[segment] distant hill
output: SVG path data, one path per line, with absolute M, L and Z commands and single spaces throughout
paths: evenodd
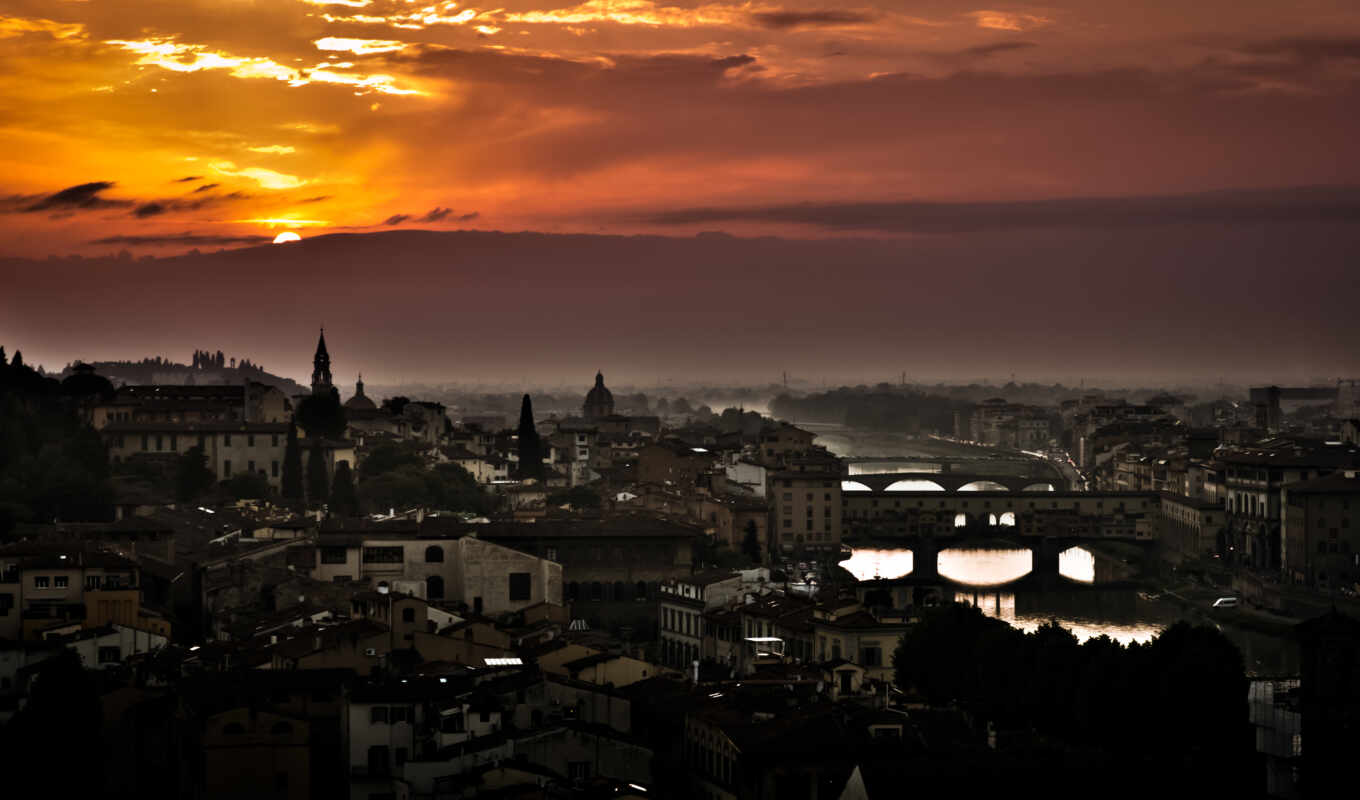
M 242 360 L 238 366 L 233 358 L 229 365 L 217 366 L 217 362 L 207 357 L 198 365 L 180 363 L 159 357 L 132 361 L 102 361 L 90 362 L 96 373 L 110 380 L 115 386 L 160 384 L 165 385 L 238 385 L 248 380 L 277 387 L 288 395 L 302 394 L 310 390 L 293 380 L 272 374 L 247 360 Z M 73 365 L 67 365 L 57 377 L 63 378 L 72 373 Z

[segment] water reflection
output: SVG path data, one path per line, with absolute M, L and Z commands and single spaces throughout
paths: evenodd
M 1072 580 L 1084 583 L 1093 583 L 1095 579 L 1095 559 L 1093 553 L 1081 547 L 1072 547 L 1059 554 L 1059 573 Z
M 1104 635 L 1123 644 L 1149 641 L 1165 628 L 1165 621 L 1153 618 L 1143 618 L 1134 604 L 1131 593 L 1123 590 L 1108 592 L 1086 592 L 1077 597 L 1064 597 L 1063 593 L 1046 593 L 984 592 L 961 590 L 954 594 L 955 602 L 972 604 L 985 614 L 1002 620 L 1019 629 L 1030 633 L 1053 619 L 1072 632 L 1080 642 Z
M 907 549 L 854 549 L 850 558 L 838 564 L 848 571 L 858 580 L 890 579 L 899 578 L 912 573 L 914 566 L 914 553 Z
M 975 586 L 986 586 L 1008 583 L 1029 574 L 1033 568 L 1033 559 L 1031 551 L 1023 548 L 1017 549 L 990 548 L 984 549 L 961 549 L 952 548 L 939 551 L 937 562 L 938 575 L 957 582 Z

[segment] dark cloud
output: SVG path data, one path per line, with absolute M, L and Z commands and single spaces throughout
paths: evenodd
M 984 57 L 998 53 L 1037 47 L 1037 43 L 1025 41 L 1007 41 L 975 46 L 966 49 L 960 52 L 965 55 Z
M 133 211 L 134 217 L 143 218 L 164 214 L 168 209 L 164 204 L 157 202 L 150 202 L 139 206 Z
M 457 221 L 463 222 L 470 221 L 474 220 L 480 217 L 480 212 L 471 212 L 457 217 Z
M 753 21 L 764 27 L 774 29 L 790 29 L 804 27 L 833 27 L 870 22 L 876 17 L 868 13 L 827 9 L 827 10 L 760 12 L 751 14 Z
M 1188 224 L 1253 224 L 1296 222 L 1360 223 L 1360 187 L 1345 186 L 1215 192 L 1189 195 L 1107 198 L 1070 198 L 1022 202 L 893 202 L 804 204 L 738 208 L 695 208 L 661 212 L 644 218 L 645 222 L 668 225 L 684 225 L 723 222 L 752 222 L 808 225 L 830 230 L 920 234 L 948 234 L 989 232 L 1035 228 L 1069 228 L 1102 229 Z
M 174 182 L 184 183 L 185 182 L 191 182 L 201 180 L 204 176 L 187 176 L 175 180 Z
M 452 208 L 440 207 L 436 207 L 423 216 L 419 221 L 426 222 L 434 222 L 442 220 L 452 212 Z
M 118 235 L 92 240 L 92 244 L 159 246 L 184 245 L 222 246 L 259 244 L 271 241 L 271 237 L 258 235 L 229 236 L 225 235 L 204 235 L 184 232 L 182 233 L 155 235 Z
M 101 193 L 113 187 L 115 182 L 105 181 L 96 181 L 70 187 L 43 197 L 20 210 L 27 212 L 86 210 L 128 206 L 134 203 L 130 200 L 115 200 L 102 197 Z
M 387 218 L 382 224 L 392 226 L 399 225 L 412 218 L 410 214 L 396 214 Z
M 332 195 L 323 195 L 321 196 L 316 196 L 296 201 L 300 204 L 316 203 L 331 199 Z
M 198 187 L 193 190 L 193 193 L 198 193 L 208 191 L 219 187 L 220 184 L 214 183 L 205 184 Z
M 1280 55 L 1287 56 L 1303 61 L 1313 62 L 1360 59 L 1360 37 L 1298 37 L 1294 38 L 1282 38 L 1253 43 L 1240 48 L 1240 52 L 1261 55 Z

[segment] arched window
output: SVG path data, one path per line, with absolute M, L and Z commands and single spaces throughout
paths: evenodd
M 436 545 L 431 545 L 426 548 L 425 555 L 425 563 L 442 563 L 444 560 L 444 554 L 442 548 Z
M 638 581 L 635 586 L 635 598 L 639 600 L 645 600 L 648 596 L 648 589 L 646 581 Z
M 603 586 L 598 580 L 590 583 L 590 599 L 593 601 L 602 601 L 604 598 L 604 591 Z
M 289 722 L 281 721 L 274 724 L 271 728 L 270 733 L 273 735 L 290 735 L 293 731 L 292 725 Z
M 427 577 L 426 584 L 426 600 L 440 600 L 444 599 L 444 582 L 441 576 L 435 575 Z
M 627 585 L 621 581 L 614 582 L 613 599 L 616 601 L 622 601 L 630 599 L 627 592 Z
M 580 598 L 580 584 L 575 581 L 567 583 L 566 590 L 566 601 L 574 601 Z
M 239 723 L 234 722 L 226 724 L 221 731 L 225 735 L 242 735 L 246 732 L 244 726 Z
M 954 525 L 956 528 L 961 527 L 966 527 L 968 522 L 967 514 L 963 513 L 958 513 L 955 517 Z

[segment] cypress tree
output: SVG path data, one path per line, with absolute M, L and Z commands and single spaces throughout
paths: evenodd
M 281 480 L 281 493 L 286 505 L 296 506 L 300 505 L 303 499 L 302 460 L 295 426 L 289 423 Z
M 531 478 L 541 480 L 543 476 L 541 444 L 534 422 L 530 396 L 526 393 L 523 397 L 518 433 L 519 473 L 521 480 Z
M 359 506 L 351 471 L 347 461 L 340 461 L 336 467 L 329 501 L 331 511 L 342 516 L 355 516 L 358 512 Z
M 328 496 L 328 481 L 325 463 L 320 444 L 313 444 L 310 450 L 307 467 L 307 477 L 308 501 L 310 505 L 318 506 L 324 503 Z
M 22 354 L 17 348 L 12 360 L 11 365 L 15 367 L 23 367 L 24 365 Z

